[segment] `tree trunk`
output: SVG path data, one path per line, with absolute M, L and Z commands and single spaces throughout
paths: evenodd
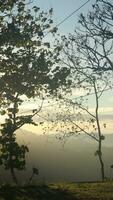
M 10 169 L 9 167 L 11 174 L 12 178 L 15 184 L 17 184 L 18 183 L 16 175 L 14 169 L 13 160 L 12 156 L 13 158 L 12 147 L 12 134 L 10 134 L 10 147 L 9 154 L 10 164 L 9 162 L 10 166 Z
M 30 184 L 34 176 L 34 173 L 32 173 L 31 177 L 29 179 L 28 183 Z
M 98 153 L 98 156 L 101 167 L 101 176 L 103 182 L 105 179 L 105 175 L 104 162 L 103 163 L 101 148 Z
M 99 101 L 98 92 L 94 81 L 94 88 L 96 100 L 96 111 L 95 109 L 96 113 L 96 119 L 98 134 L 98 156 L 100 164 L 101 172 L 101 177 L 103 182 L 105 179 L 105 174 L 104 163 L 102 157 L 102 135 L 100 126 L 99 115 L 99 111 L 98 113 L 99 109 L 99 103 L 98 99 Z
M 10 170 L 12 178 L 15 184 L 18 184 L 17 178 L 13 167 L 11 167 Z

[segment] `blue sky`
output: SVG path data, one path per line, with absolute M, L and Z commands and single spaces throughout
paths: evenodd
M 62 20 L 75 10 L 77 9 L 87 1 L 85 0 L 34 0 L 32 5 L 33 7 L 33 4 L 36 5 L 41 8 L 41 10 L 47 11 L 48 10 L 51 8 L 53 8 L 53 17 L 54 23 L 55 25 L 62 21 Z M 77 26 L 78 18 L 80 14 L 80 13 L 87 14 L 88 11 L 92 9 L 92 4 L 96 3 L 95 2 L 95 0 L 90 0 L 90 2 L 89 2 L 82 8 L 60 26 L 59 27 L 58 31 L 61 35 L 64 34 L 72 33 Z M 100 100 L 100 114 L 106 116 L 113 115 L 113 90 L 109 90 L 111 91 L 106 91 L 102 96 Z M 94 95 L 90 96 L 90 103 L 89 105 L 92 110 L 94 107 Z M 109 128 L 112 128 L 111 131 L 112 131 L 113 127 L 112 118 L 109 117 L 108 119 L 110 124 L 109 123 Z M 32 101 L 31 103 L 31 107 L 29 103 L 28 102 L 28 106 L 26 103 L 26 109 L 28 109 L 28 107 L 32 109 L 33 103 Z M 25 127 L 25 129 L 29 129 L 30 127 Z M 50 39 L 52 37 L 46 36 Z M 36 104 L 37 103 L 34 103 L 34 108 Z M 82 96 L 79 94 L 78 92 L 78 96 Z M 52 109 L 50 106 L 50 110 Z M 33 131 L 33 127 L 30 128 L 32 128 Z M 24 107 L 25 109 L 25 104 Z M 37 132 L 37 129 L 36 130 Z
M 34 0 L 33 3 L 34 4 L 38 6 L 43 10 L 47 10 L 51 8 L 53 8 L 54 11 L 53 14 L 54 23 L 57 24 L 60 22 L 71 13 L 75 10 L 79 8 L 80 6 L 86 2 L 86 0 Z M 79 16 L 81 12 L 86 13 L 87 13 L 88 10 L 91 10 L 92 4 L 94 4 L 95 0 L 90 0 L 90 2 L 89 2 L 75 14 L 60 26 L 59 29 L 60 33 L 65 34 L 73 31 L 76 25 L 78 20 L 78 16 Z

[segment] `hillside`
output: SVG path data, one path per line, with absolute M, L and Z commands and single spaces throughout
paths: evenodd
M 0 200 L 59 200 L 87 200 L 112 200 L 113 198 L 113 182 L 107 182 L 105 183 L 83 183 L 79 184 L 71 183 L 65 183 L 55 184 L 45 185 L 41 185 L 17 186 L 9 186 L 7 185 L 1 186 L 0 191 Z
M 48 182 L 57 182 L 62 181 L 71 182 L 92 181 L 96 181 L 100 180 L 100 172 L 98 158 L 94 154 L 95 150 L 96 152 L 97 147 L 94 141 L 85 137 L 80 136 L 80 137 L 71 138 L 66 142 L 64 146 L 59 140 L 52 136 L 42 135 L 38 135 L 28 132 L 22 132 L 17 133 L 17 137 L 19 142 L 23 144 L 28 144 L 30 152 L 27 156 L 27 161 L 26 170 L 22 172 L 18 172 L 18 177 L 21 183 L 27 182 L 31 174 L 32 167 L 39 167 L 39 176 L 35 177 L 34 181 Z M 112 144 L 109 148 L 106 142 L 103 149 L 103 157 L 104 157 L 106 173 L 108 177 L 112 177 L 112 172 L 110 169 L 110 165 L 113 164 L 113 149 Z M 3 182 L 11 180 L 9 173 L 1 169 L 0 174 L 0 181 Z M 113 140 L 113 136 L 110 136 L 111 145 Z M 109 139 L 109 134 L 108 137 Z M 107 142 L 107 137 L 106 140 Z

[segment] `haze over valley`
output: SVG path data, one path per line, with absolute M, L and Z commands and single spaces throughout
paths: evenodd
M 62 182 L 60 181 L 67 182 L 71 182 L 94 181 L 98 181 L 101 179 L 100 174 L 100 168 L 99 164 L 98 157 L 94 155 L 97 148 L 97 144 L 90 138 L 88 136 L 82 135 L 75 137 L 71 137 L 67 139 L 65 143 L 57 139 L 55 135 L 38 135 L 31 132 L 25 131 L 20 130 L 17 134 L 18 142 L 22 144 L 27 144 L 29 148 L 29 153 L 27 154 L 26 161 L 27 165 L 26 166 L 26 170 L 21 172 L 16 172 L 18 178 L 20 182 L 28 182 L 30 176 L 32 172 L 32 167 L 35 167 L 39 169 L 39 175 L 34 177 L 33 181 L 36 182 Z M 113 134 L 107 134 L 103 143 L 103 158 L 105 162 L 105 168 L 106 174 L 108 178 L 112 178 L 113 174 L 110 167 L 113 163 Z M 2 182 L 11 180 L 10 173 L 1 169 L 0 177 L 0 181 Z

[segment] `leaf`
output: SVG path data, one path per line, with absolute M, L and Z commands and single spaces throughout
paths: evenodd
M 33 174 L 38 175 L 39 175 L 39 171 L 38 168 L 32 168 L 33 172 Z
M 7 111 L 4 110 L 0 111 L 1 116 L 2 115 L 5 115 L 7 113 L 5 112 Z
M 51 43 L 48 42 L 44 43 L 44 46 L 48 46 L 46 47 L 50 48 L 50 44 Z
M 39 122 L 40 125 L 43 125 L 45 123 L 43 122 Z
M 33 113 L 37 112 L 37 109 L 33 109 L 32 111 Z
M 33 7 L 34 11 L 35 12 L 37 12 L 41 9 L 39 7 L 35 6 Z
M 103 135 L 101 135 L 101 140 L 105 140 L 105 136 Z
M 49 14 L 52 15 L 53 13 L 53 9 L 52 7 L 49 11 Z

